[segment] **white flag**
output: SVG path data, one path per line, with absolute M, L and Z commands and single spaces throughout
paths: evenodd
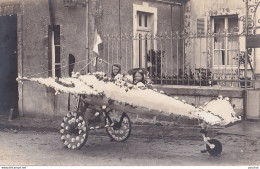
M 97 31 L 96 27 L 95 29 L 94 42 L 93 51 L 98 55 L 99 55 L 98 50 L 98 45 L 102 43 L 101 37 L 100 36 Z
M 92 62 L 93 62 L 93 66 L 96 66 L 96 61 L 97 57 L 95 57 Z

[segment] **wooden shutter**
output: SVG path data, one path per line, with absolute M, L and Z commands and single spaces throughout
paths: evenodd
M 205 34 L 204 25 L 204 18 L 198 18 L 197 21 L 197 34 L 201 34 L 204 35 Z

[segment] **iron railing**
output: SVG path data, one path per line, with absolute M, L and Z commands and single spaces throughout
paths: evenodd
M 100 48 L 100 57 L 104 62 L 97 63 L 97 71 L 101 70 L 109 74 L 111 71 L 111 65 L 116 62 L 122 66 L 122 74 L 134 67 L 144 67 L 149 71 L 149 75 L 155 84 L 187 85 L 204 86 L 216 86 L 243 87 L 246 79 L 248 81 L 247 86 L 252 87 L 254 78 L 251 67 L 247 66 L 248 70 L 245 74 L 245 53 L 239 49 L 241 39 L 246 36 L 236 33 L 238 32 L 226 32 L 228 31 L 220 33 L 208 33 L 204 34 L 198 33 L 181 33 L 177 32 L 173 33 L 167 33 L 165 32 L 154 36 L 147 34 L 138 34 L 134 36 L 131 34 L 123 34 L 119 37 L 117 34 L 109 35 L 102 35 L 103 42 Z M 254 57 L 252 57 L 246 61 L 252 65 L 253 65 L 254 61 Z M 247 79 L 244 77 L 247 73 Z

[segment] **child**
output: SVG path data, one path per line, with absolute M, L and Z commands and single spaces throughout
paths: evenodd
M 152 88 L 152 82 L 149 78 L 148 76 L 149 72 L 143 68 L 136 68 L 132 69 L 128 71 L 129 75 L 132 75 L 132 83 L 138 87 L 141 88 L 150 88 L 148 89 Z
M 141 70 L 143 69 L 141 69 L 137 70 L 134 74 L 133 72 L 133 84 L 136 85 L 139 83 L 143 83 L 144 86 L 146 84 L 143 71 Z
M 112 68 L 111 78 L 115 78 L 115 76 L 121 73 L 121 66 L 118 64 L 114 64 L 113 63 Z

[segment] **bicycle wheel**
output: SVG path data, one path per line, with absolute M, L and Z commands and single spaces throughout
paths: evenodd
M 88 136 L 88 125 L 86 121 L 84 119 L 82 115 L 79 115 L 82 113 L 76 112 L 70 112 L 63 118 L 63 122 L 61 123 L 61 127 L 60 131 L 61 135 L 61 139 L 66 147 L 70 149 L 80 149 L 86 143 Z
M 215 146 L 212 150 L 209 145 L 206 145 L 206 148 L 210 155 L 214 156 L 218 156 L 222 151 L 222 146 L 221 142 L 215 139 L 211 139 L 208 141 L 210 144 L 214 144 Z
M 124 112 L 123 112 L 112 110 L 109 114 L 109 115 L 110 116 L 105 118 L 106 130 L 107 133 L 110 138 L 115 141 L 121 142 L 126 141 L 129 137 L 131 133 L 131 124 L 129 116 Z M 109 119 L 109 117 L 111 120 L 111 123 Z

